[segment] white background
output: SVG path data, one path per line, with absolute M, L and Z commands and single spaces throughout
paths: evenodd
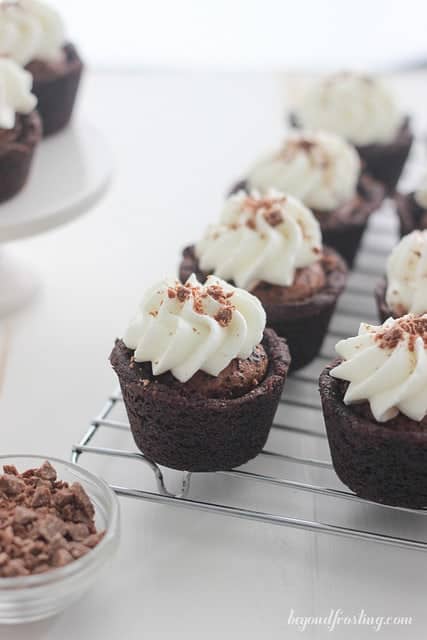
M 74 38 L 79 40 L 89 60 L 98 67 L 139 67 L 143 66 L 244 68 L 261 69 L 281 68 L 290 69 L 377 65 L 383 67 L 422 57 L 426 52 L 427 8 L 424 0 L 133 0 L 56 0 L 52 3 L 60 9 Z

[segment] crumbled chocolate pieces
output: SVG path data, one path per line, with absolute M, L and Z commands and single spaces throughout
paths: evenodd
M 231 321 L 233 311 L 235 307 L 232 305 L 230 300 L 234 294 L 234 291 L 227 292 L 218 284 L 207 285 L 206 287 L 192 286 L 189 280 L 184 284 L 177 282 L 175 287 L 168 287 L 167 292 L 168 299 L 177 299 L 180 303 L 184 303 L 190 299 L 194 312 L 200 315 L 206 314 L 204 300 L 208 297 L 212 298 L 221 305 L 214 317 L 222 327 L 226 327 Z M 193 327 L 193 332 L 198 330 Z
M 176 289 L 176 294 L 178 299 L 181 303 L 184 302 L 189 299 L 189 298 L 191 294 L 191 290 L 188 286 L 178 285 Z
M 283 217 L 281 211 L 278 209 L 272 209 L 264 213 L 264 217 L 268 224 L 273 227 L 277 226 L 283 222 Z
M 14 465 L 5 465 L 0 480 L 0 577 L 11 577 L 42 573 L 57 567 L 61 567 L 86 554 L 100 542 L 105 532 L 97 532 L 94 520 L 95 513 L 93 504 L 82 486 L 77 482 L 70 485 L 57 479 L 57 472 L 47 460 L 40 468 L 27 470 L 20 474 Z
M 276 159 L 286 163 L 293 159 L 300 151 L 304 152 L 312 165 L 325 170 L 330 164 L 331 160 L 328 154 L 317 139 L 301 135 L 294 139 L 287 139 L 284 146 L 276 155 Z
M 216 321 L 221 325 L 219 326 L 225 327 L 229 325 L 232 319 L 232 316 L 233 310 L 231 306 L 225 306 L 227 307 L 222 307 L 216 314 L 214 317 Z
M 286 201 L 286 196 L 256 198 L 249 196 L 242 201 L 242 211 L 250 215 L 245 222 L 246 226 L 253 230 L 256 230 L 256 216 L 260 211 L 267 223 L 271 226 L 277 226 L 284 221 L 281 208 Z
M 427 349 L 427 316 L 404 316 L 398 319 L 391 327 L 378 332 L 375 337 L 376 341 L 382 349 L 393 349 L 408 335 L 408 347 L 410 351 L 414 351 L 415 347 L 415 342 L 418 337 L 422 338 L 425 346 Z
M 223 288 L 219 285 L 209 285 L 206 289 L 207 294 L 221 304 L 229 304 L 229 299 L 233 296 L 234 292 L 233 291 L 229 292 L 225 292 Z

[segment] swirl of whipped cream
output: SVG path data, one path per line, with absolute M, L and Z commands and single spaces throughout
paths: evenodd
M 37 103 L 37 99 L 31 92 L 32 82 L 32 78 L 31 74 L 23 69 L 12 60 L 0 58 L 0 128 L 5 129 L 12 129 L 15 125 L 15 119 L 16 113 L 27 114 L 34 110 Z
M 427 209 L 427 172 L 426 172 L 419 183 L 417 188 L 414 192 L 414 198 L 417 204 L 421 207 Z
M 295 111 L 297 119 L 301 126 L 316 130 L 320 129 L 333 132 L 343 137 L 356 145 L 361 146 L 372 144 L 387 144 L 394 140 L 402 123 L 402 115 L 397 107 L 394 97 L 380 78 L 373 75 L 349 72 L 343 72 L 324 77 L 313 83 L 305 93 Z
M 423 231 L 416 230 L 405 236 L 393 250 L 389 257 L 387 265 L 387 280 L 386 301 L 388 305 L 396 315 L 402 315 L 408 313 L 420 314 L 427 313 L 427 230 Z
M 193 274 L 184 285 L 174 280 L 164 280 L 148 290 L 143 299 L 136 316 L 127 329 L 123 341 L 128 348 L 135 350 L 134 357 L 137 362 L 151 362 L 153 374 L 157 376 L 169 370 L 181 382 L 187 382 L 199 369 L 215 377 L 235 358 L 247 359 L 262 339 L 266 321 L 265 311 L 257 298 L 246 291 L 236 288 L 213 276 L 209 276 L 203 286 Z
M 49 62 L 59 62 L 63 56 L 62 48 L 65 43 L 65 35 L 63 23 L 58 13 L 46 4 L 37 0 L 19 0 L 10 2 L 0 2 L 0 55 L 11 58 L 24 67 L 33 60 Z
M 294 282 L 296 269 L 308 266 L 319 260 L 321 253 L 321 232 L 319 223 L 308 209 L 294 197 L 271 191 L 263 198 L 256 190 L 249 195 L 242 191 L 227 198 L 219 225 L 211 225 L 202 239 L 196 244 L 195 251 L 202 271 L 213 273 L 218 277 L 233 281 L 237 286 L 250 290 L 260 281 L 282 286 L 289 286 Z
M 408 315 L 398 319 L 389 318 L 381 327 L 361 323 L 358 336 L 340 341 L 336 346 L 337 353 L 343 358 L 343 362 L 331 370 L 331 376 L 350 382 L 344 397 L 345 405 L 368 401 L 374 418 L 379 422 L 384 422 L 396 416 L 400 412 L 415 421 L 421 421 L 427 413 L 427 314 L 422 316 Z
M 324 132 L 293 132 L 288 135 L 279 151 L 260 159 L 250 171 L 247 179 L 249 187 L 263 193 L 272 188 L 298 198 L 310 208 L 322 211 L 331 211 L 354 197 L 360 172 L 360 159 L 355 149 L 344 140 L 333 134 Z

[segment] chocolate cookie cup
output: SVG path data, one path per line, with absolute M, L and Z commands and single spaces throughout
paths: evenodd
M 396 418 L 380 424 L 374 419 L 365 403 L 361 408 L 345 405 L 343 399 L 348 383 L 330 376 L 330 370 L 340 363 L 339 358 L 325 368 L 319 379 L 320 391 L 327 435 L 334 469 L 341 481 L 360 497 L 381 503 L 419 509 L 427 506 L 427 419 L 419 423 L 401 414 Z
M 410 119 L 406 118 L 393 141 L 387 144 L 371 144 L 359 146 L 354 145 L 363 163 L 363 170 L 373 178 L 384 186 L 385 192 L 390 195 L 394 194 L 396 187 L 404 168 L 412 146 L 414 138 L 410 125 Z M 290 125 L 298 129 L 301 128 L 296 115 L 290 113 L 289 119 Z
M 406 194 L 395 193 L 394 197 L 394 201 L 399 222 L 400 228 L 400 236 L 402 237 L 410 233 L 415 230 L 422 230 L 427 229 L 427 209 L 418 204 L 414 196 L 414 192 Z
M 42 127 L 40 118 L 37 112 L 34 111 L 27 115 L 17 115 L 14 130 L 0 130 L 0 202 L 3 202 L 15 196 L 23 187 L 29 177 L 34 151 L 42 136 Z
M 42 119 L 44 136 L 49 136 L 61 130 L 68 125 L 72 115 L 80 83 L 83 67 L 83 63 L 74 45 L 70 43 L 63 46 L 63 59 L 59 62 L 52 63 L 36 60 L 29 63 L 25 68 L 32 73 L 34 79 L 33 90 L 38 100 L 38 110 Z
M 400 317 L 393 312 L 387 303 L 386 300 L 387 281 L 384 276 L 377 284 L 375 288 L 374 293 L 378 311 L 378 315 L 381 322 L 383 322 L 390 317 L 397 318 L 395 317 Z
M 286 339 L 292 358 L 290 370 L 294 371 L 307 365 L 317 356 L 320 350 L 339 296 L 345 287 L 347 276 L 347 268 L 341 256 L 331 249 L 324 247 L 322 265 L 325 275 L 325 284 L 323 288 L 302 300 L 296 300 L 280 303 L 271 303 L 259 295 L 262 304 L 267 314 L 267 326 Z M 193 245 L 184 249 L 181 263 L 179 269 L 179 278 L 185 282 L 191 273 L 195 273 L 200 282 L 204 282 L 209 274 L 203 273 L 200 269 Z M 264 283 L 266 292 L 275 287 Z
M 427 230 L 416 230 L 404 236 L 388 256 L 385 276 L 379 281 L 375 289 L 375 297 L 381 321 L 384 322 L 388 317 L 399 318 L 409 313 L 419 315 L 427 313 L 427 288 L 426 283 L 427 261 Z
M 153 376 L 150 363 L 137 363 L 132 360 L 133 353 L 121 340 L 117 341 L 110 357 L 111 363 L 118 376 L 135 443 L 147 458 L 167 467 L 195 472 L 207 472 L 232 469 L 245 463 L 260 453 L 266 442 L 289 369 L 290 357 L 285 341 L 277 336 L 271 329 L 266 329 L 262 343 L 268 358 L 268 366 L 264 379 L 248 392 L 234 398 L 208 397 L 203 393 L 202 384 L 198 390 L 178 383 L 169 376 Z
M 367 174 L 362 174 L 357 185 L 357 191 L 352 199 L 330 212 L 321 211 L 311 208 L 321 227 L 324 244 L 336 250 L 344 259 L 350 269 L 353 267 L 360 245 L 370 217 L 381 206 L 385 196 L 384 186 Z M 241 180 L 232 187 L 229 194 L 234 194 L 242 190 L 249 194 L 251 188 L 246 180 Z
M 367 172 L 384 185 L 388 194 L 393 194 L 403 170 L 412 146 L 414 137 L 411 130 L 409 118 L 406 118 L 393 141 L 387 144 L 373 144 L 362 146 L 356 146 Z

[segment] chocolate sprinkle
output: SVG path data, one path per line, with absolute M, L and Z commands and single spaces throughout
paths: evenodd
M 396 320 L 392 327 L 384 329 L 376 334 L 375 339 L 378 343 L 380 348 L 392 350 L 408 335 L 408 347 L 410 351 L 414 351 L 416 339 L 422 337 L 425 346 L 427 349 L 427 316 L 418 317 L 416 316 L 408 315 Z

